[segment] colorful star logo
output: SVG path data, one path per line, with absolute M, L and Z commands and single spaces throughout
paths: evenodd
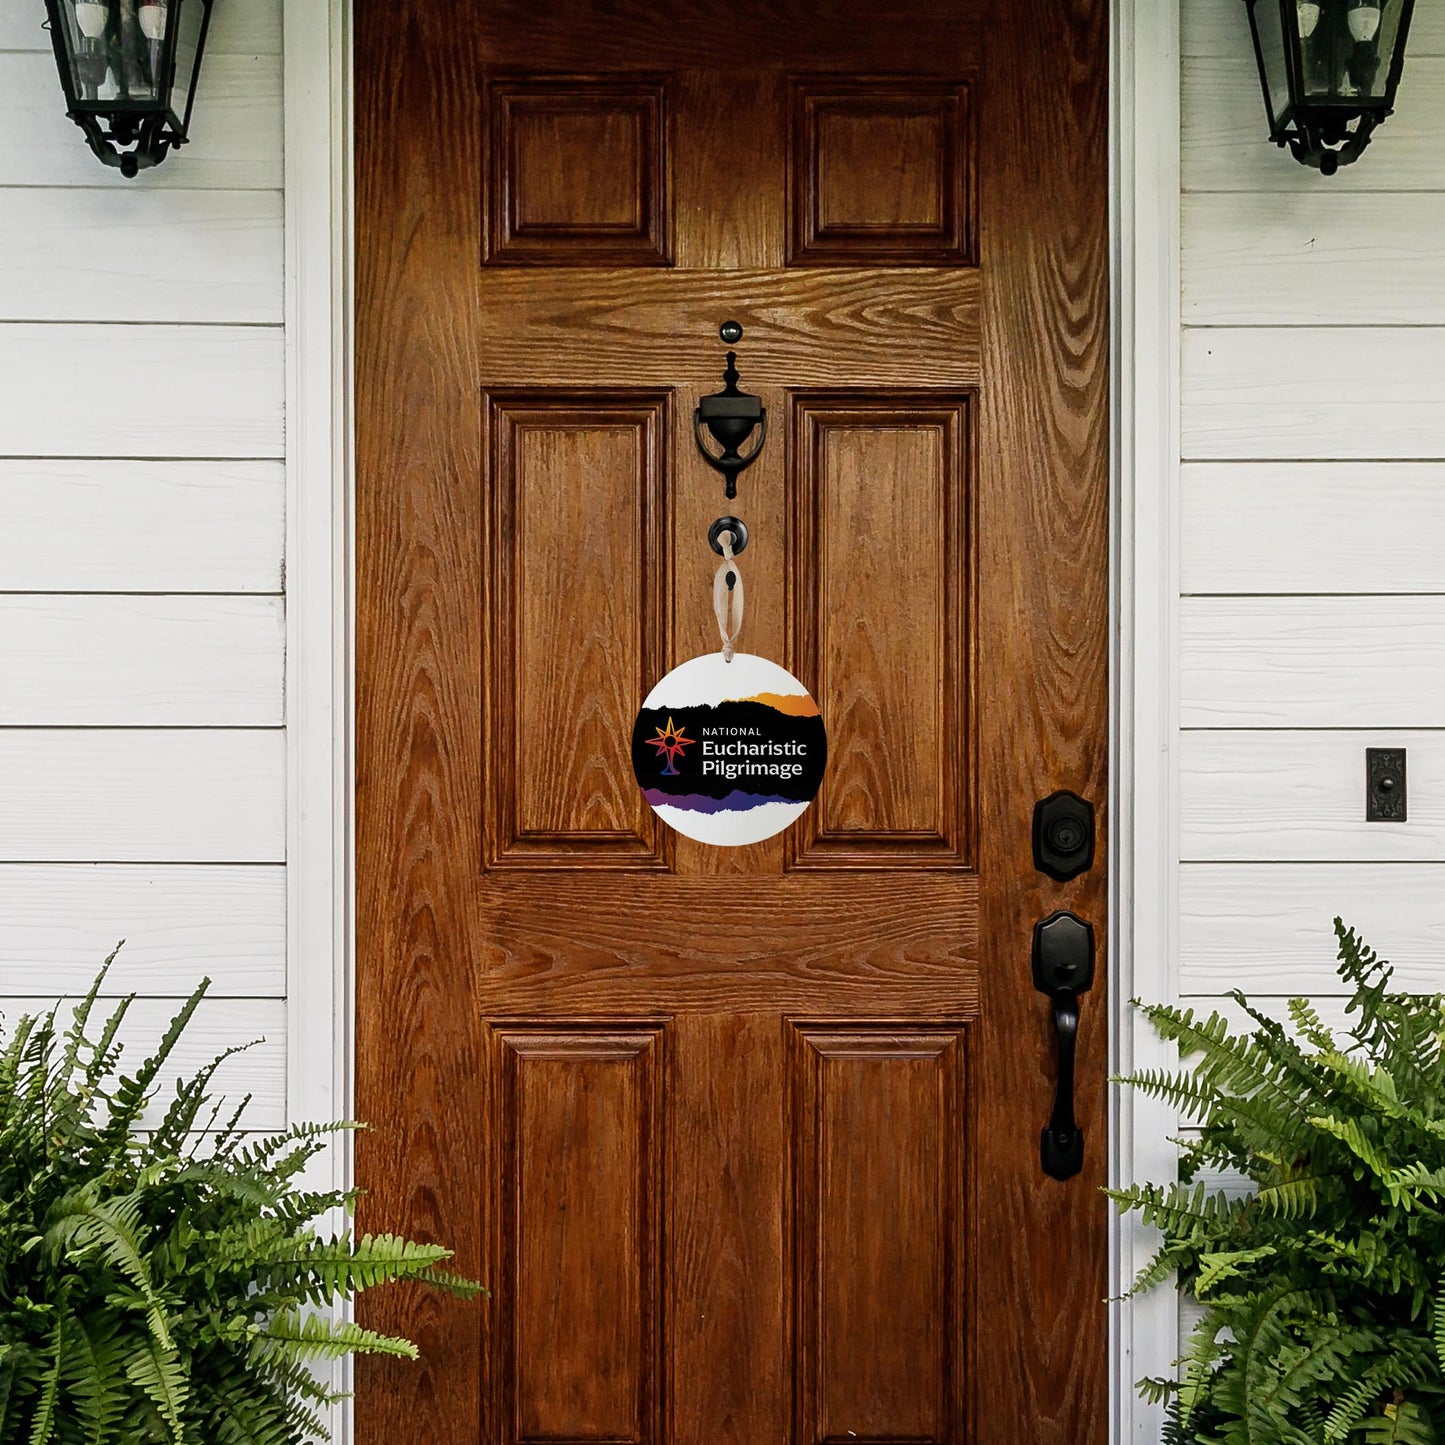
M 669 716 L 666 729 L 657 726 L 655 730 L 657 737 L 647 740 L 649 744 L 657 749 L 660 757 L 665 759 L 664 776 L 679 776 L 675 764 L 677 759 L 694 740 L 686 738 L 684 730 L 676 727 L 673 718 Z

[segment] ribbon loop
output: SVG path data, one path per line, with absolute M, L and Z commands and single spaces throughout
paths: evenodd
M 725 661 L 732 662 L 735 654 L 734 645 L 741 630 L 744 614 L 744 595 L 743 580 L 732 550 L 734 538 L 730 530 L 724 529 L 717 536 L 723 552 L 723 560 L 714 574 L 713 600 Z

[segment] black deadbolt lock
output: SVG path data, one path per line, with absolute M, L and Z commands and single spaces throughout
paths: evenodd
M 1035 868 L 1059 882 L 1069 881 L 1093 866 L 1095 847 L 1094 809 L 1090 803 L 1071 791 L 1061 790 L 1039 801 L 1035 806 L 1033 822 L 1033 855 Z

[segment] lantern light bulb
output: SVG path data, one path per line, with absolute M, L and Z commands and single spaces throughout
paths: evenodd
M 161 0 L 143 0 L 138 12 L 139 23 L 147 41 L 156 42 L 163 38 L 165 31 L 166 9 Z
M 1321 9 L 1320 4 L 1313 0 L 1298 0 L 1297 9 L 1297 20 L 1299 33 L 1302 39 L 1309 39 L 1317 27 L 1320 17 Z
M 1374 40 L 1379 30 L 1381 12 L 1378 5 L 1366 3 L 1352 6 L 1348 13 L 1348 26 L 1353 39 L 1358 43 L 1366 43 Z
M 97 40 L 103 37 L 108 23 L 108 7 L 104 0 L 75 0 L 74 10 L 77 24 L 83 36 L 91 40 Z

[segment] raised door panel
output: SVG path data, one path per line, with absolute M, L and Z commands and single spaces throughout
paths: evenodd
M 666 392 L 611 393 L 539 391 L 488 394 L 491 653 L 487 689 L 489 753 L 488 860 L 491 867 L 666 867 L 667 840 L 633 782 L 628 741 L 637 704 L 659 674 L 666 647 L 664 485 L 668 401 Z
M 793 1099 L 795 1411 L 797 1445 L 829 1445 L 860 1441 L 952 1444 L 965 1438 L 963 1347 L 965 1212 L 964 1032 L 960 1025 L 922 1028 L 891 1024 L 838 1027 L 807 1024 L 795 1026 Z
M 966 265 L 972 263 L 972 179 L 969 86 L 917 78 L 847 80 L 835 77 L 795 82 L 791 99 L 791 146 L 788 172 L 790 233 L 789 262 L 796 265 Z
M 588 266 L 639 266 L 671 264 L 670 191 L 666 86 L 658 77 L 601 78 L 495 77 L 488 85 L 487 259 L 492 263 Z
M 662 1108 L 664 1029 L 661 1025 L 545 1022 L 498 1023 L 490 1032 L 499 1152 L 493 1233 L 494 1316 L 490 1324 L 491 1396 L 498 1437 L 510 1445 L 656 1442 L 661 1439 L 663 1240 Z
M 968 397 L 882 392 L 795 395 L 791 398 L 792 564 L 795 672 L 813 689 L 829 729 L 829 769 L 818 799 L 791 836 L 790 865 L 796 867 L 964 867 L 969 861 L 970 732 L 967 710 L 969 543 Z

